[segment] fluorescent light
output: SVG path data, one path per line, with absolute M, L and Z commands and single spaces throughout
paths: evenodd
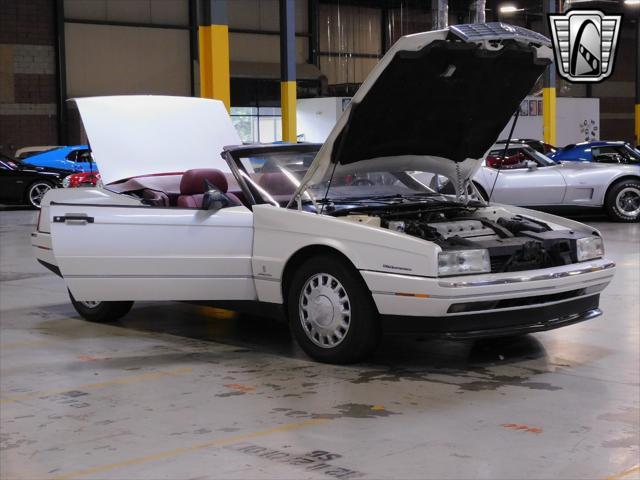
M 524 11 L 524 9 L 519 9 L 513 5 L 504 5 L 500 7 L 500 12 L 503 13 L 513 13 L 521 11 Z
M 636 6 L 640 5 L 640 0 L 626 0 L 623 2 L 627 5 L 631 5 Z

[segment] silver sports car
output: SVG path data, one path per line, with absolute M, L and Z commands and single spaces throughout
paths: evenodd
M 640 165 L 572 162 L 558 163 L 528 146 L 518 145 L 509 148 L 505 155 L 504 146 L 496 145 L 490 150 L 483 163 L 473 178 L 474 185 L 481 196 L 494 202 L 521 206 L 545 208 L 570 207 L 581 207 L 604 208 L 611 219 L 623 222 L 637 222 L 640 218 Z

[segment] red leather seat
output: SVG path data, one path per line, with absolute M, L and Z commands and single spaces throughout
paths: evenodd
M 225 193 L 230 200 L 232 205 L 241 205 L 241 202 L 232 194 L 227 194 L 228 184 L 225 175 L 222 171 L 215 169 L 193 169 L 185 172 L 182 177 L 180 184 L 180 195 L 177 200 L 177 206 L 183 208 L 193 208 L 197 209 L 202 208 L 204 194 L 208 189 L 207 181 L 224 194 Z

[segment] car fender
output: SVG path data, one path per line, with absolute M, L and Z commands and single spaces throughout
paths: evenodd
M 437 258 L 440 247 L 431 242 L 382 228 L 369 226 L 362 223 L 347 220 L 343 217 L 335 217 L 268 205 L 256 205 L 254 209 L 254 239 L 252 264 L 258 297 L 261 301 L 282 303 L 281 285 L 283 272 L 289 260 L 299 251 L 309 246 L 322 246 L 332 248 L 346 257 L 356 269 L 389 273 L 423 276 L 435 276 L 437 269 Z
M 611 188 L 614 184 L 624 180 L 636 180 L 640 181 L 640 166 L 632 165 L 623 165 L 624 169 L 616 173 L 609 181 L 606 187 L 602 190 L 601 204 L 604 204 L 607 194 Z

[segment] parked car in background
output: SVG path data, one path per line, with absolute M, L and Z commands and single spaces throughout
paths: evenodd
M 517 145 L 509 148 L 505 158 L 503 145 L 496 144 L 489 152 L 482 166 L 473 178 L 474 183 L 485 200 L 493 189 L 491 200 L 500 203 L 548 209 L 554 209 L 560 207 L 577 208 L 581 207 L 604 208 L 611 219 L 624 222 L 637 222 L 640 217 L 640 164 L 557 162 L 525 145 Z
M 62 147 L 33 155 L 28 157 L 28 163 L 35 166 L 53 168 L 74 172 L 88 172 L 97 170 L 92 158 L 91 152 L 88 146 L 84 145 L 72 146 Z
M 100 181 L 101 176 L 99 172 L 94 171 L 92 172 L 83 172 L 71 174 L 63 179 L 62 186 L 66 188 L 89 187 L 95 187 Z
M 640 165 L 640 151 L 627 142 L 619 141 L 594 141 L 568 145 L 549 155 L 552 158 L 557 161 L 570 161 L 625 164 L 631 164 Z
M 26 204 L 35 207 L 39 207 L 43 197 L 50 189 L 60 187 L 63 179 L 67 174 L 61 171 L 48 169 L 43 167 L 37 168 L 24 163 L 15 161 L 11 158 L 4 155 L 0 154 L 0 202 L 16 204 Z
M 527 145 L 535 150 L 539 152 L 547 155 L 556 151 L 557 149 L 556 147 L 544 142 L 540 140 L 532 139 L 513 139 L 509 141 L 509 145 L 514 145 L 518 144 L 523 145 Z M 504 149 L 504 147 L 507 141 L 506 139 L 496 141 L 496 147 L 502 145 Z
M 29 157 L 33 155 L 60 148 L 63 146 L 30 146 L 28 147 L 24 147 L 17 150 L 14 155 L 15 159 L 21 160 Z

